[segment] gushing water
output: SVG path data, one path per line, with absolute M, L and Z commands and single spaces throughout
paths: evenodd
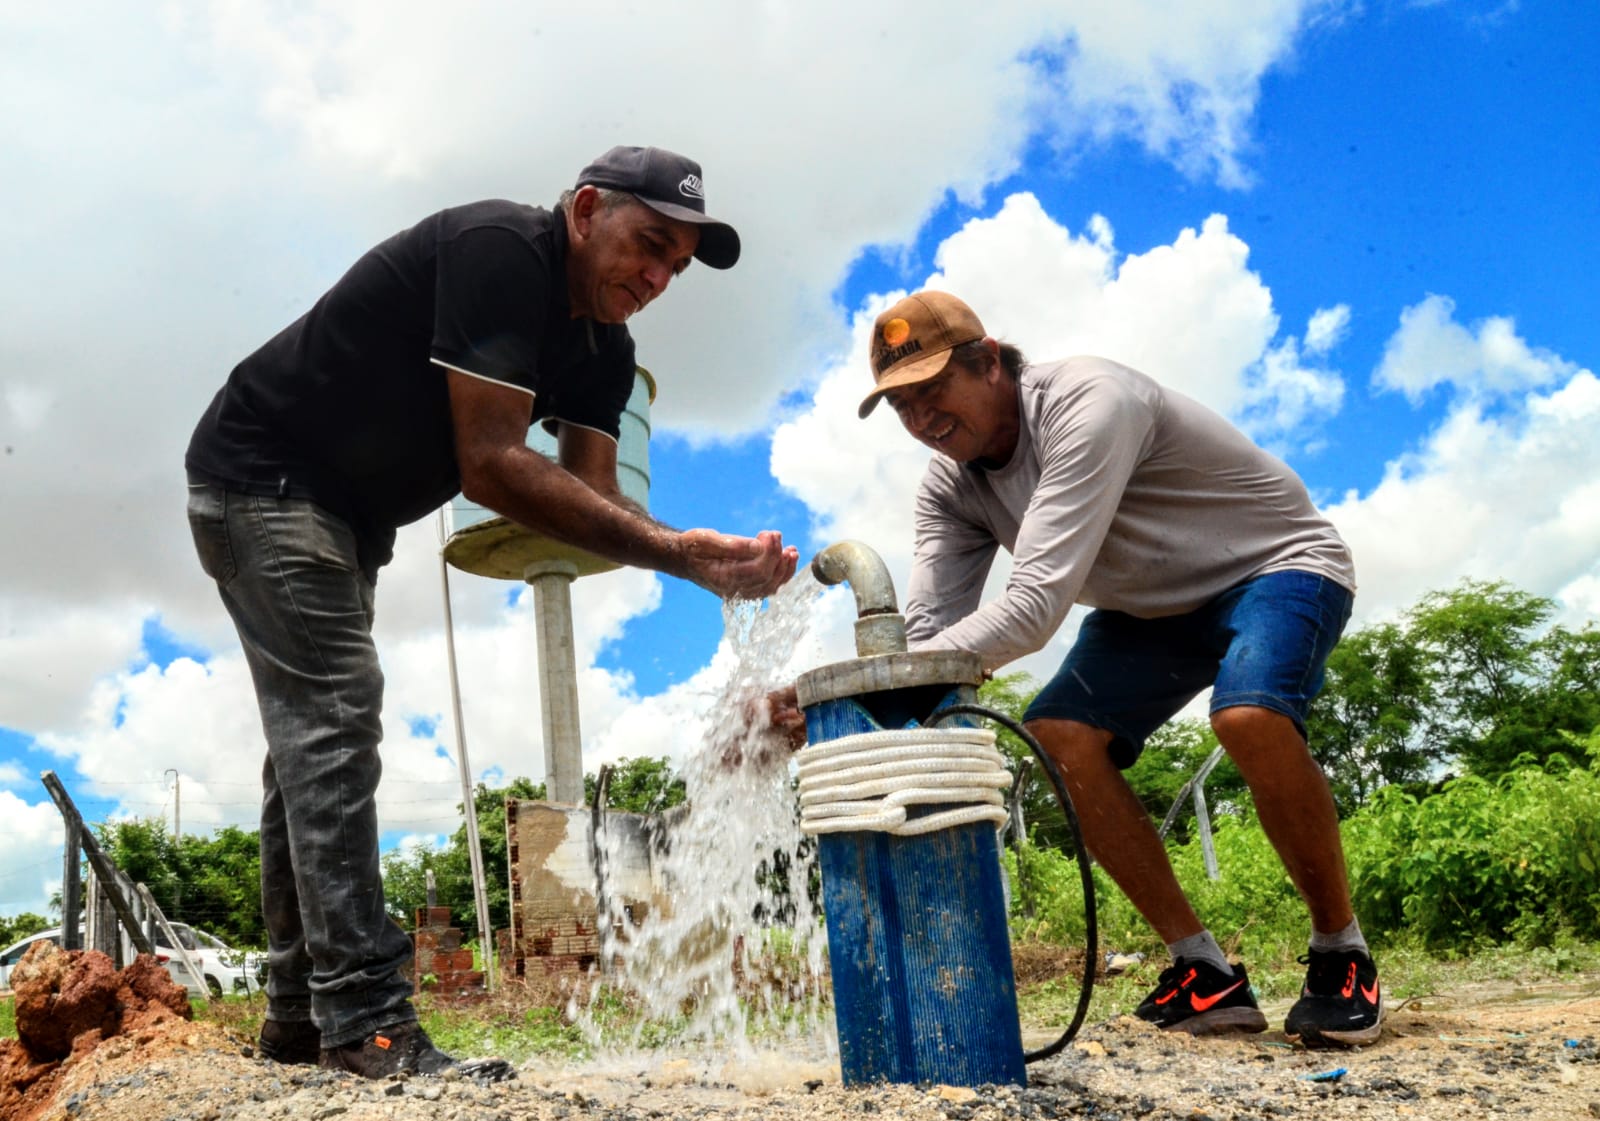
M 615 894 L 603 891 L 602 961 L 615 964 L 595 981 L 582 1022 L 595 1042 L 606 1034 L 598 1021 L 607 989 L 625 991 L 643 1014 L 633 1033 L 635 1043 L 671 1038 L 721 1042 L 747 1052 L 751 1037 L 779 1033 L 786 1039 L 831 1028 L 831 1018 L 820 1015 L 826 934 L 814 896 L 813 846 L 799 830 L 785 736 L 770 726 L 766 694 L 793 683 L 795 658 L 808 636 L 820 585 L 804 570 L 762 606 L 746 602 L 724 606 L 725 645 L 718 657 L 729 669 L 703 710 L 700 749 L 682 764 L 688 805 L 661 818 L 666 830 L 657 845 L 652 875 L 657 896 L 668 901 L 635 924 Z M 600 836 L 602 874 L 622 857 L 613 837 Z

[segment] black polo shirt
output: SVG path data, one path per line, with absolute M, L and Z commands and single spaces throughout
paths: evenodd
M 460 491 L 445 368 L 516 387 L 532 395 L 534 420 L 571 422 L 618 438 L 620 418 L 634 385 L 634 344 L 625 327 L 571 317 L 566 277 L 567 241 L 563 215 L 501 199 L 442 210 L 369 250 L 308 312 L 236 366 L 195 429 L 185 459 L 191 478 L 247 494 L 307 498 L 348 520 L 357 534 L 364 568 L 370 573 L 391 558 L 395 529 L 430 513 Z

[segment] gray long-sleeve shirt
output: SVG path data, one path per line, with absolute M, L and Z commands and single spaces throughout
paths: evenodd
M 912 648 L 978 651 L 989 670 L 1044 647 L 1076 602 L 1149 618 L 1189 612 L 1249 578 L 1290 568 L 1323 575 L 1354 591 L 1356 581 L 1350 552 L 1331 524 L 1317 511 L 1297 474 L 1211 410 L 1131 369 L 1094 356 L 1025 367 L 1018 381 L 1021 434 L 1008 464 L 991 471 L 934 455 L 917 496 L 915 552 L 905 611 Z M 979 607 L 982 588 L 998 545 L 1012 553 L 1015 562 L 1003 596 Z

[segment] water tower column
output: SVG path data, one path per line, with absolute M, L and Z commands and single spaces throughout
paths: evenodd
M 537 644 L 545 751 L 546 799 L 551 802 L 578 805 L 584 804 L 583 768 L 570 587 L 578 572 L 576 564 L 565 560 L 542 560 L 526 566 L 523 579 L 534 588 Z

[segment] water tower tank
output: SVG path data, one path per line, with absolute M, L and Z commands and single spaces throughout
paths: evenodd
M 444 559 L 458 569 L 482 576 L 521 581 L 531 565 L 557 560 L 572 563 L 580 576 L 616 569 L 618 564 L 526 528 L 459 495 L 450 503 L 451 532 L 444 547 Z M 636 370 L 634 387 L 620 421 L 617 474 L 620 493 L 647 510 L 650 484 L 648 447 L 651 430 L 650 408 L 657 390 L 652 375 L 640 365 Z M 537 423 L 529 428 L 527 446 L 551 458 L 556 457 L 556 438 Z

